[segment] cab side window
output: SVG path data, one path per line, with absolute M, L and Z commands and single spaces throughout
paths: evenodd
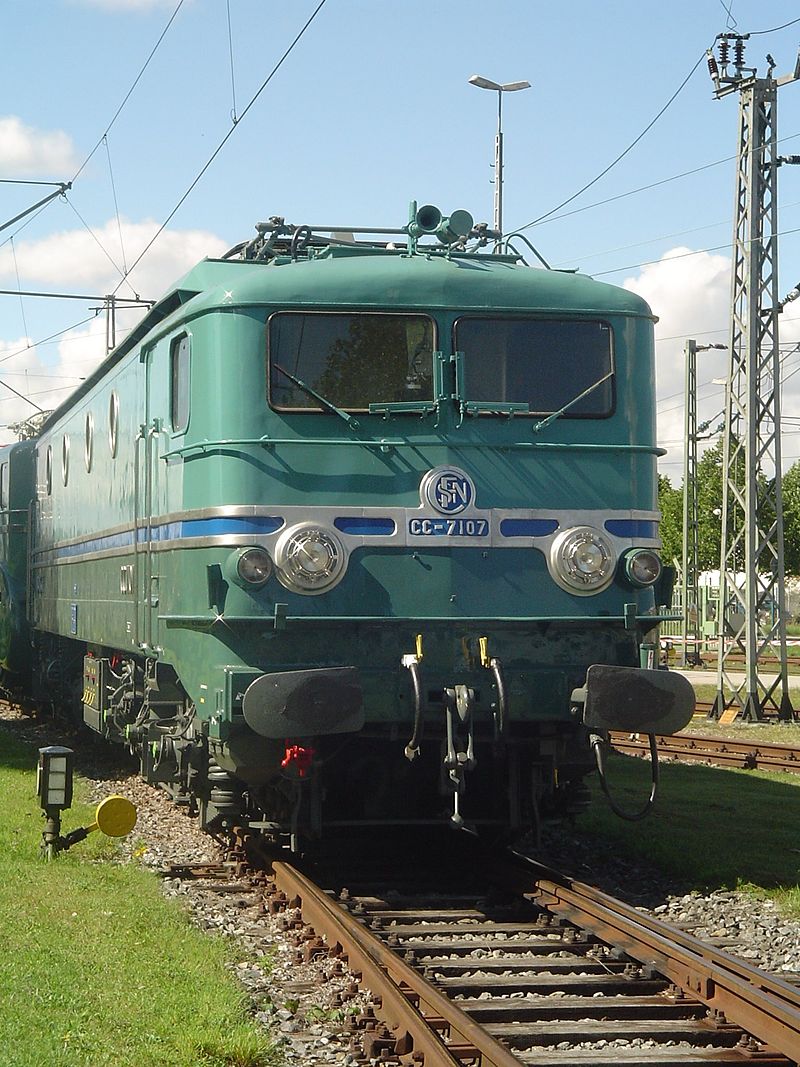
M 190 337 L 184 334 L 171 341 L 170 352 L 171 410 L 171 423 L 173 432 L 178 433 L 184 432 L 188 428 L 190 409 Z

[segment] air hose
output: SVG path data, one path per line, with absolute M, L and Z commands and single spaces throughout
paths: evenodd
M 418 659 L 410 655 L 404 663 L 411 675 L 414 692 L 415 711 L 414 716 L 414 723 L 412 736 L 405 748 L 404 753 L 409 762 L 413 760 L 419 752 L 419 745 L 422 733 L 422 716 L 423 712 L 422 685 Z
M 606 741 L 602 736 L 592 733 L 590 737 L 590 743 L 594 753 L 602 789 L 613 812 L 619 817 L 628 821 L 638 821 L 645 817 L 653 806 L 657 793 L 659 775 L 656 736 L 652 734 L 648 734 L 651 761 L 651 788 L 649 797 L 642 808 L 636 813 L 627 812 L 620 808 L 613 798 L 609 789 L 607 781 L 605 762 L 605 749 Z

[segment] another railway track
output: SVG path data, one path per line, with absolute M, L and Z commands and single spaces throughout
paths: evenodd
M 657 736 L 659 756 L 684 762 L 704 762 L 726 767 L 780 771 L 800 773 L 800 750 L 797 746 L 750 740 L 733 740 L 721 737 L 699 734 L 681 734 L 670 736 Z M 650 751 L 646 736 L 611 732 L 610 737 L 611 743 L 616 750 L 624 753 L 642 755 Z
M 602 893 L 539 864 L 510 853 L 485 852 L 463 833 L 423 849 L 420 842 L 400 841 L 382 849 L 352 839 L 313 867 L 272 856 L 260 875 L 265 909 L 282 915 L 305 959 L 330 955 L 332 971 L 346 963 L 372 995 L 374 1008 L 351 1019 L 353 1063 L 423 1064 L 428 1067 L 513 1067 L 522 1063 L 554 1067 L 589 1063 L 592 1067 L 747 1063 L 785 1067 L 800 1060 L 800 993 L 794 987 Z

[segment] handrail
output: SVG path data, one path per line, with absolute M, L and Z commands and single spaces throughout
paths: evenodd
M 477 448 L 481 449 L 506 451 L 533 450 L 575 452 L 622 452 L 651 454 L 657 456 L 664 456 L 667 450 L 654 445 L 612 442 L 542 442 L 538 441 L 502 442 L 443 440 L 439 438 L 431 440 L 421 439 L 306 438 L 272 438 L 265 436 L 258 438 L 203 440 L 162 453 L 161 460 L 223 448 L 246 446 L 260 446 L 266 448 L 289 445 L 350 446 L 360 446 L 388 451 L 394 448 L 444 447 L 454 451 Z

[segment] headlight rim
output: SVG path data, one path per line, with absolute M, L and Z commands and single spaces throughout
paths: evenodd
M 287 590 L 298 595 L 315 596 L 329 592 L 340 583 L 347 569 L 348 563 L 348 554 L 344 542 L 334 529 L 320 522 L 307 520 L 293 525 L 282 532 L 276 543 L 274 556 L 275 572 L 279 581 Z M 322 584 L 304 585 L 297 581 L 297 575 L 302 572 L 302 568 L 292 570 L 290 563 L 291 548 L 305 534 L 317 534 L 317 540 L 336 551 L 332 558 L 333 568 L 328 571 L 329 579 Z
M 654 548 L 638 547 L 627 551 L 622 558 L 623 571 L 626 579 L 632 586 L 642 589 L 652 588 L 657 583 L 663 572 L 664 567 L 663 562 Z M 644 556 L 650 556 L 657 562 L 657 568 L 654 578 L 647 580 L 642 580 L 636 577 L 632 570 L 636 561 Z
M 611 539 L 602 531 L 595 527 L 584 524 L 565 528 L 554 537 L 549 555 L 550 573 L 559 586 L 570 594 L 580 596 L 592 596 L 603 592 L 613 583 L 617 567 L 618 557 Z M 569 568 L 566 561 L 568 552 L 577 546 L 581 539 L 590 542 L 601 550 L 603 558 L 599 579 L 592 584 L 577 577 L 575 568 Z
M 262 589 L 269 581 L 275 569 L 274 561 L 268 550 L 262 546 L 256 545 L 248 545 L 235 549 L 228 557 L 225 563 L 224 571 L 226 576 L 242 589 L 254 591 Z M 241 569 L 242 561 L 252 553 L 257 553 L 266 558 L 268 566 L 264 569 L 268 570 L 263 578 L 257 581 L 252 581 L 243 574 Z

